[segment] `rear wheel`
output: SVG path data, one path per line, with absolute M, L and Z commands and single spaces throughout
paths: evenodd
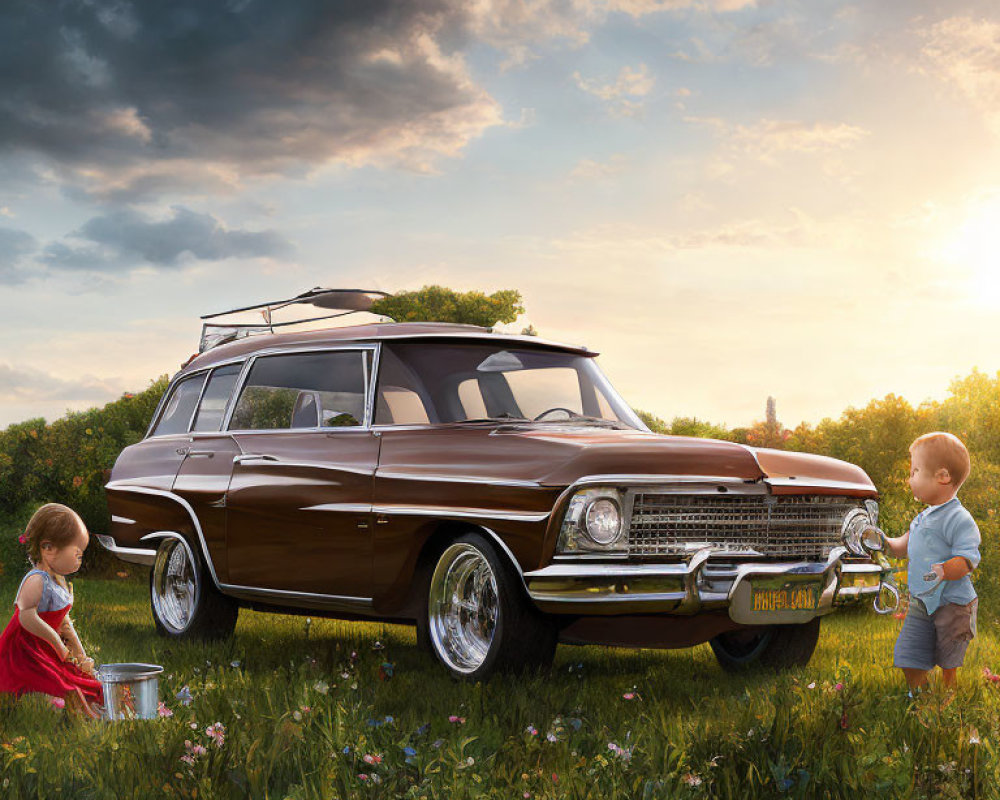
M 157 633 L 169 638 L 223 639 L 229 637 L 235 628 L 239 609 L 237 602 L 221 593 L 213 586 L 206 567 L 184 539 L 170 537 L 161 540 L 150 576 L 150 592 L 152 610 Z
M 545 668 L 551 664 L 556 644 L 556 626 L 533 606 L 512 566 L 497 551 L 494 545 L 481 534 L 469 533 L 458 538 L 444 549 L 431 573 L 427 589 L 427 605 L 418 623 L 418 643 L 425 643 L 453 676 L 471 680 L 481 679 L 496 670 L 511 671 Z
M 727 671 L 736 672 L 754 668 L 781 669 L 807 665 L 818 642 L 821 618 L 817 617 L 807 623 L 791 625 L 779 625 L 762 628 L 746 629 L 722 633 L 710 640 L 710 645 L 720 665 Z

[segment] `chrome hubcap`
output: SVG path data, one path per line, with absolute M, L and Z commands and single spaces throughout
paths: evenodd
M 438 655 L 454 670 L 463 673 L 471 673 L 481 666 L 487 655 L 495 633 L 498 616 L 498 595 L 495 575 L 482 552 L 470 544 L 460 543 L 449 546 L 441 556 L 431 580 L 429 594 L 429 624 L 432 642 Z
M 179 634 L 187 628 L 194 611 L 197 600 L 197 589 L 193 563 L 188 549 L 184 543 L 176 539 L 168 539 L 159 547 L 153 573 L 152 590 L 152 600 L 157 617 L 164 626 Z

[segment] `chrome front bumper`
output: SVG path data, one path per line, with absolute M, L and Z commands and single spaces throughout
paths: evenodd
M 563 562 L 523 574 L 529 595 L 540 610 L 550 613 L 596 615 L 655 613 L 690 615 L 704 611 L 727 609 L 734 621 L 746 624 L 803 622 L 831 611 L 837 606 L 870 597 L 877 599 L 884 580 L 890 579 L 892 568 L 881 556 L 877 562 L 843 562 L 847 548 L 836 547 L 825 562 L 740 563 L 712 564 L 710 558 L 722 559 L 725 555 L 711 549 L 698 550 L 687 563 L 667 564 L 631 564 Z M 808 585 L 819 592 L 815 609 L 752 610 L 751 587 L 754 582 L 785 586 L 792 590 L 798 585 Z

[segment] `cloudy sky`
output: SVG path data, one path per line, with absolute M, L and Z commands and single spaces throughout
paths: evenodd
M 167 4 L 80 0 L 47 5 L 14 0 L 0 7 L 0 425 L 102 404 L 176 369 L 196 348 L 202 314 L 325 286 L 396 291 L 437 283 L 463 290 L 519 289 L 528 312 L 511 329 L 533 324 L 543 336 L 596 348 L 602 368 L 632 404 L 664 417 L 693 416 L 734 426 L 760 419 L 770 393 L 786 426 L 820 419 L 892 392 L 915 402 L 945 397 L 950 380 L 977 367 L 994 375 L 1000 365 L 1000 10 L 989 2 L 694 0 L 285 0 L 181 0 Z

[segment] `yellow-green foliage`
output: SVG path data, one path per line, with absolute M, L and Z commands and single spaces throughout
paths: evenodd
M 79 412 L 71 412 L 50 424 L 40 417 L 15 424 L 0 432 L 0 517 L 22 528 L 36 508 L 47 501 L 64 503 L 80 513 L 92 534 L 107 532 L 109 520 L 104 489 L 106 470 L 110 470 L 122 448 L 140 440 L 168 383 L 167 375 L 163 375 L 138 394 L 127 393 L 102 407 Z M 16 537 L 0 537 L 0 565 L 23 562 L 23 547 L 17 543 Z M 83 572 L 94 567 L 104 554 L 96 544 L 88 549 Z
M 500 290 L 488 296 L 479 291 L 459 292 L 433 284 L 412 292 L 399 292 L 389 297 L 376 301 L 371 308 L 371 313 L 389 316 L 397 322 L 428 321 L 469 324 L 490 327 L 498 323 L 511 323 L 524 312 L 520 293 L 515 290 Z

